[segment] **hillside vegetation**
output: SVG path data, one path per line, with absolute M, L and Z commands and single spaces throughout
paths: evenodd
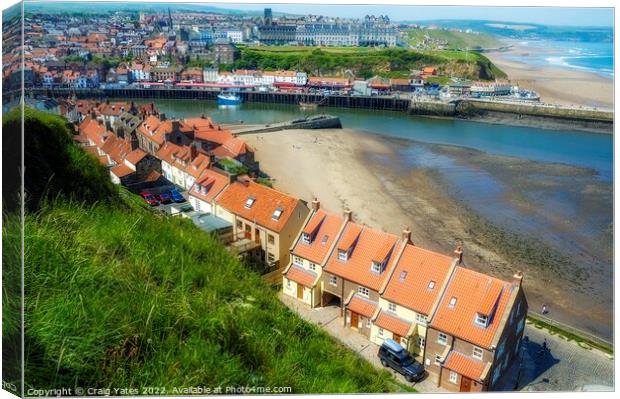
M 366 79 L 376 75 L 391 78 L 407 78 L 412 72 L 427 66 L 435 66 L 441 74 L 462 78 L 491 80 L 505 75 L 487 58 L 477 53 L 462 54 L 456 51 L 418 51 L 407 49 L 390 48 L 384 49 L 373 48 L 329 47 L 322 48 L 294 46 L 268 46 L 252 47 L 242 46 L 240 50 L 240 57 L 231 68 L 236 69 L 259 69 L 270 70 L 287 69 L 302 70 L 314 76 L 345 76 L 349 70 L 353 75 Z
M 444 45 L 446 49 L 463 49 L 496 48 L 502 45 L 501 41 L 491 35 L 483 33 L 465 32 L 461 32 L 454 30 L 438 29 L 418 28 L 416 29 L 411 29 L 407 31 L 408 39 L 409 43 L 415 46 L 421 43 L 425 43 L 431 47 L 435 47 L 439 45 Z
M 387 392 L 399 388 L 388 372 L 375 370 L 370 364 L 336 342 L 318 327 L 305 322 L 280 303 L 274 290 L 264 284 L 259 275 L 249 270 L 217 241 L 194 227 L 190 221 L 159 216 L 146 209 L 138 197 L 109 184 L 105 169 L 89 156 L 82 153 L 68 138 L 68 132 L 61 118 L 28 110 L 25 128 L 38 148 L 52 148 L 29 160 L 26 191 L 36 192 L 33 186 L 48 179 L 47 190 L 28 206 L 25 224 L 25 388 L 90 387 L 134 387 L 141 394 L 191 394 L 173 387 L 291 387 L 292 393 L 353 392 Z M 19 220 L 16 214 L 4 212 L 3 223 L 4 267 L 9 270 L 19 270 Z M 3 342 L 10 345 L 19 335 L 19 324 L 4 312 Z M 4 285 L 3 301 L 16 300 L 10 286 Z M 4 133 L 8 132 L 9 121 L 4 120 Z M 159 387 L 145 392 L 145 387 Z

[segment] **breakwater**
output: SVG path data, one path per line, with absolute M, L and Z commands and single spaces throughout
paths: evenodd
M 301 102 L 320 103 L 322 107 L 331 107 L 406 112 L 412 115 L 420 115 L 469 119 L 482 119 L 487 118 L 507 123 L 522 124 L 529 119 L 532 123 L 541 122 L 547 127 L 571 127 L 575 129 L 612 131 L 613 127 L 614 112 L 583 108 L 557 106 L 535 103 L 523 103 L 473 99 L 459 99 L 451 101 L 435 101 L 383 96 L 356 96 L 295 93 L 242 91 L 238 93 L 245 102 L 297 105 Z M 41 96 L 54 97 L 74 95 L 79 98 L 103 98 L 170 99 L 216 100 L 220 90 L 161 89 L 119 88 L 96 89 L 34 88 L 26 92 L 33 96 Z M 3 94 L 6 101 L 11 93 Z

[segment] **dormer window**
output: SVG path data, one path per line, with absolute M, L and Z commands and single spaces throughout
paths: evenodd
M 484 315 L 480 313 L 477 313 L 476 316 L 475 323 L 481 326 L 486 327 L 487 327 L 488 323 L 488 316 Z
M 456 297 L 452 297 L 450 300 L 448 307 L 451 308 L 455 308 L 457 302 L 457 298 Z
M 283 209 L 281 208 L 277 208 L 274 212 L 272 216 L 272 219 L 277 221 L 278 220 L 279 220 L 283 212 Z
M 435 287 L 435 282 L 431 280 L 428 285 L 428 289 L 431 290 Z
M 344 250 L 340 249 L 338 251 L 338 260 L 343 261 L 347 261 L 348 259 L 348 252 Z
M 401 282 L 405 280 L 407 276 L 407 271 L 401 271 L 399 278 L 399 279 Z
M 302 233 L 302 240 L 304 244 L 310 244 L 311 242 L 311 238 L 310 234 L 306 233 Z
M 381 273 L 382 270 L 381 263 L 374 261 L 373 261 L 371 266 L 371 270 L 376 273 Z
M 326 245 L 326 244 L 328 240 L 328 235 L 324 235 L 321 241 L 321 245 L 324 245 L 322 246 Z
M 245 208 L 250 209 L 253 205 L 255 201 L 255 197 L 248 197 L 245 203 Z

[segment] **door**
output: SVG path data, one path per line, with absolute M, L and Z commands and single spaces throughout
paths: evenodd
M 357 328 L 359 323 L 359 316 L 357 313 L 353 312 L 351 312 L 351 327 Z
M 398 343 L 400 344 L 401 343 L 401 339 L 402 337 L 394 333 L 393 334 L 393 340 Z
M 461 376 L 461 382 L 460 391 L 463 392 L 467 392 L 471 391 L 471 379 L 468 378 L 464 376 Z
M 260 233 L 259 229 L 256 228 L 255 231 L 255 242 L 258 244 L 260 244 Z
M 247 239 L 251 239 L 251 226 L 249 225 L 245 225 L 245 238 Z
M 301 300 L 303 300 L 303 298 L 304 286 L 300 284 L 297 284 L 297 298 Z

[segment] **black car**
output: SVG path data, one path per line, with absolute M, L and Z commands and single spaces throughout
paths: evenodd
M 406 380 L 410 382 L 418 382 L 424 378 L 425 374 L 424 367 L 411 356 L 412 355 L 396 342 L 390 339 L 386 339 L 378 351 L 378 357 L 380 358 L 381 362 L 384 367 L 390 367 L 405 376 Z

